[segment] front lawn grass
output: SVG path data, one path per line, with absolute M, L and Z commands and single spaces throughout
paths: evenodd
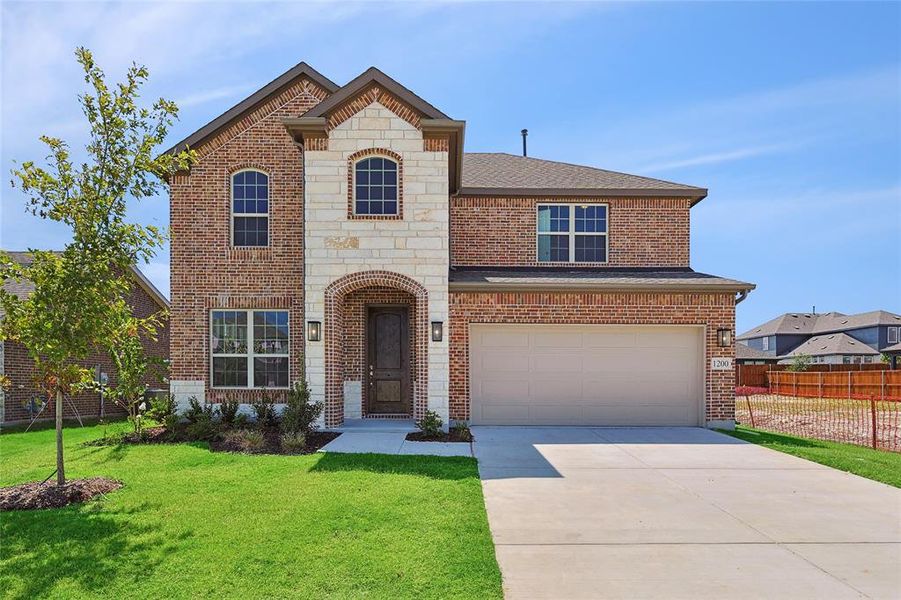
M 62 509 L 0 513 L 0 587 L 5 597 L 176 597 L 501 598 L 503 593 L 474 458 L 364 455 L 251 456 L 210 452 L 205 444 L 82 447 L 81 442 L 102 436 L 105 426 L 66 429 L 67 477 L 106 476 L 124 481 L 124 487 L 101 500 Z M 0 486 L 45 479 L 54 467 L 54 430 L 0 435 Z M 123 429 L 124 423 L 106 427 Z
M 901 453 L 897 453 L 847 444 L 791 436 L 784 434 L 765 431 L 737 425 L 735 431 L 722 431 L 728 435 L 828 466 L 897 487 L 901 487 Z

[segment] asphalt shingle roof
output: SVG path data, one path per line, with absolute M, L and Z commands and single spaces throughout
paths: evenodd
M 774 361 L 778 360 L 778 357 L 750 347 L 742 343 L 735 343 L 735 355 L 736 359 L 753 360 L 767 360 Z
M 449 280 L 450 284 L 455 287 L 493 287 L 498 288 L 513 287 L 552 288 L 618 288 L 622 289 L 639 288 L 663 288 L 749 290 L 755 288 L 753 284 L 692 271 L 653 271 L 637 270 L 633 271 L 592 269 L 577 270 L 531 269 L 523 270 L 471 268 L 456 268 L 451 270 Z
M 901 325 L 901 316 L 887 311 L 878 310 L 852 315 L 847 315 L 837 312 L 832 312 L 820 314 L 804 313 L 786 313 L 771 320 L 738 336 L 739 340 L 747 339 L 778 334 L 818 334 L 851 330 L 880 325 Z
M 846 355 L 879 355 L 880 353 L 864 343 L 859 341 L 844 333 L 841 332 L 815 336 L 805 342 L 786 356 L 790 357 L 805 354 L 811 356 Z
M 597 191 L 626 193 L 630 191 L 637 192 L 666 194 L 702 198 L 707 194 L 707 189 L 667 181 L 591 167 L 503 153 L 463 153 L 462 194 L 475 190 L 527 190 L 531 192 L 538 190 L 570 190 Z

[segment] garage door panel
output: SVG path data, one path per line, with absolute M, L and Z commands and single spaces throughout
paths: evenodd
M 471 346 L 472 407 L 473 421 L 478 424 L 589 425 L 697 425 L 703 388 L 700 375 L 702 339 L 699 328 L 640 326 L 481 325 L 474 325 Z M 504 347 L 511 339 L 527 342 Z M 492 340 L 493 346 L 482 345 L 482 340 Z
M 630 332 L 622 329 L 615 329 L 603 332 L 596 332 L 589 329 L 583 332 L 584 348 L 630 348 L 635 346 L 637 335 L 634 331 Z
M 534 373 L 549 374 L 572 373 L 581 373 L 583 368 L 582 366 L 583 358 L 580 354 L 575 354 L 563 353 L 553 354 L 535 353 L 530 357 L 531 371 Z
M 494 373 L 501 372 L 514 372 L 527 373 L 530 369 L 530 361 L 529 356 L 521 353 L 497 351 L 482 356 L 480 362 L 480 367 L 482 371 Z
M 534 347 L 539 349 L 544 348 L 554 348 L 555 350 L 570 349 L 581 349 L 583 346 L 583 337 L 581 333 L 577 331 L 553 331 L 543 332 L 539 331 L 531 334 Z

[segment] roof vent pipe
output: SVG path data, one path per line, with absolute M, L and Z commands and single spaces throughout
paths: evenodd
M 522 141 L 522 153 L 523 157 L 527 157 L 527 143 L 528 129 L 521 129 Z

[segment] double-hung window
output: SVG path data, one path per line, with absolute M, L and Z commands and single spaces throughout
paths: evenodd
M 254 170 L 244 170 L 233 174 L 231 183 L 232 209 L 232 244 L 237 247 L 264 247 L 269 245 L 269 178 L 265 173 Z
M 538 206 L 537 223 L 537 262 L 572 263 L 606 263 L 608 254 L 608 206 L 604 204 L 549 204 Z
M 897 327 L 889 327 L 887 330 L 887 344 L 894 344 L 899 342 L 899 331 L 901 328 Z
M 240 388 L 288 388 L 289 336 L 289 317 L 287 311 L 269 310 L 214 310 L 211 314 L 211 365 L 213 387 Z

